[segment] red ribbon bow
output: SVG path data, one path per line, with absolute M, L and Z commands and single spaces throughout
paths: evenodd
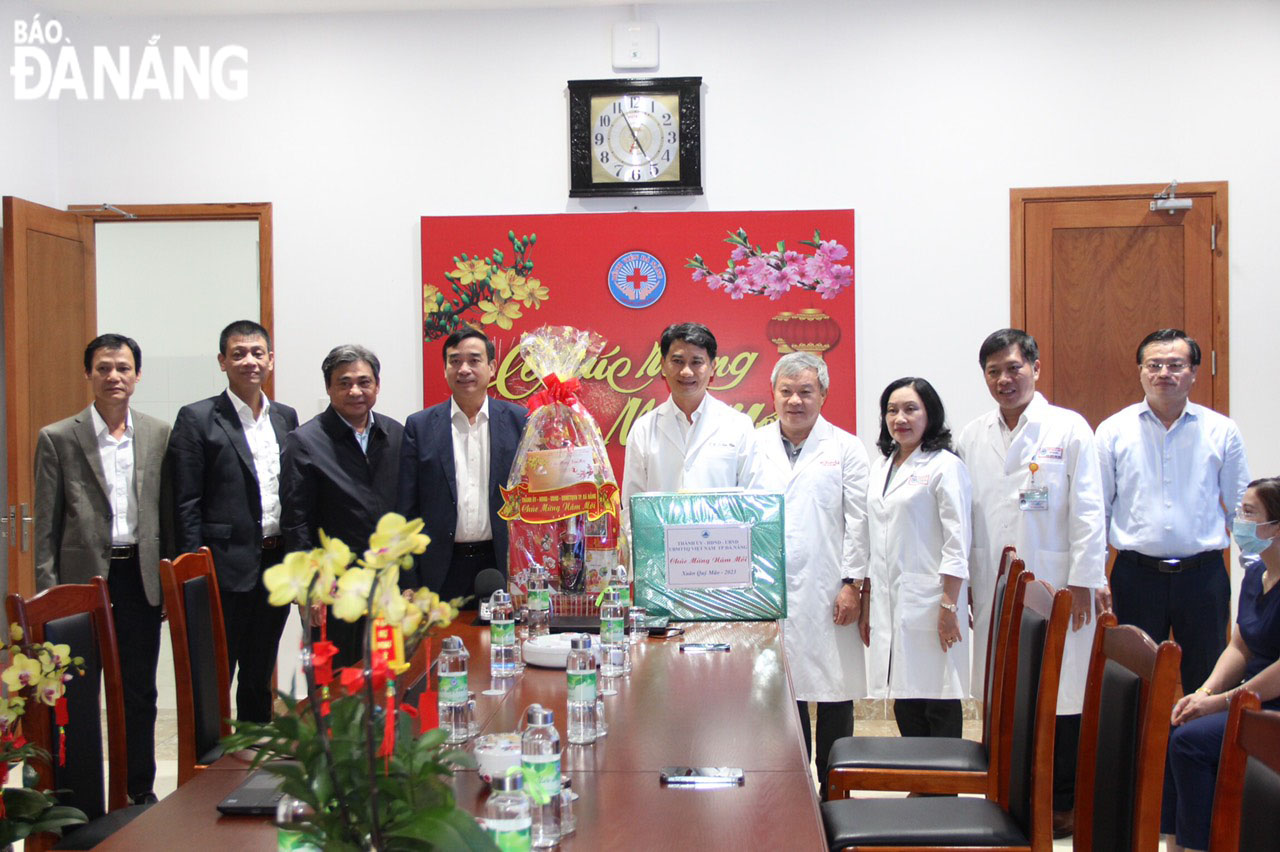
M 575 392 L 579 389 L 580 385 L 578 378 L 571 378 L 562 382 L 554 373 L 543 377 L 544 389 L 531 397 L 529 403 L 529 410 L 533 411 L 541 407 L 558 402 L 568 406 L 573 406 L 578 402 Z
M 333 681 L 333 670 L 332 661 L 338 652 L 338 648 L 334 643 L 327 641 L 314 642 L 312 649 L 312 661 L 315 680 L 318 686 L 325 686 Z

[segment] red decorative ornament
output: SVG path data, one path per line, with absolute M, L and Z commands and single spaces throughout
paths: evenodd
M 782 312 L 768 321 L 766 331 L 769 340 L 777 346 L 779 353 L 806 352 L 822 357 L 825 352 L 835 347 L 840 340 L 841 332 L 838 323 L 828 315 L 816 308 L 805 308 L 798 313 Z

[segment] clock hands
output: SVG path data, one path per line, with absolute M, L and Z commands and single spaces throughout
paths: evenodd
M 646 152 L 625 112 L 623 112 L 622 117 L 634 141 L 636 146 L 640 151 L 646 162 L 652 164 L 653 161 Z

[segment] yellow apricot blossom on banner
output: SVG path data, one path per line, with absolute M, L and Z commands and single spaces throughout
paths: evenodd
M 511 330 L 514 319 L 521 318 L 522 314 L 518 301 L 507 301 L 500 297 L 495 295 L 492 301 L 483 299 L 478 305 L 483 312 L 481 319 L 482 324 L 495 324 L 505 330 Z
M 525 280 L 518 297 L 526 307 L 539 308 L 542 302 L 548 299 L 550 290 L 534 277 Z
M 456 261 L 456 270 L 446 273 L 447 277 L 454 279 L 462 286 L 467 286 L 475 282 L 482 281 L 488 278 L 490 274 L 490 266 L 487 260 L 478 258 Z

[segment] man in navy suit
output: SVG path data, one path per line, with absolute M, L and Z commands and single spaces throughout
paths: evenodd
M 360 345 L 342 345 L 331 350 L 322 363 L 326 391 L 332 403 L 326 410 L 287 436 L 283 458 L 283 530 L 286 551 L 307 550 L 320 546 L 320 532 L 343 541 L 355 553 L 363 552 L 382 515 L 396 509 L 399 457 L 403 428 L 398 421 L 372 410 L 380 389 L 380 361 L 374 353 Z M 351 665 L 363 657 L 365 619 L 350 624 L 327 614 L 327 636 L 340 649 L 333 662 L 337 666 Z M 325 613 L 321 611 L 313 622 L 316 626 Z
M 178 552 L 190 552 L 207 545 L 212 551 L 220 591 L 231 671 L 238 669 L 237 719 L 258 722 L 271 721 L 273 699 L 270 682 L 288 609 L 270 606 L 261 578 L 265 569 L 281 562 L 285 553 L 282 541 L 280 487 L 281 454 L 287 434 L 298 426 L 296 410 L 267 398 L 261 387 L 275 367 L 270 337 L 263 325 L 244 319 L 228 325 L 221 334 L 218 363 L 229 379 L 227 392 L 183 407 L 177 415 L 168 450 L 175 504 L 175 538 Z
M 398 499 L 399 511 L 409 519 L 422 517 L 431 542 L 425 553 L 415 558 L 416 578 L 402 577 L 402 585 L 425 585 L 445 599 L 474 595 L 475 575 L 489 567 L 507 575 L 508 532 L 506 522 L 497 516 L 503 502 L 498 487 L 506 483 L 527 418 L 525 408 L 487 395 L 487 388 L 496 370 L 495 346 L 481 331 L 465 326 L 448 335 L 443 348 L 445 375 L 452 394 L 450 399 L 411 415 L 406 422 L 401 448 Z

